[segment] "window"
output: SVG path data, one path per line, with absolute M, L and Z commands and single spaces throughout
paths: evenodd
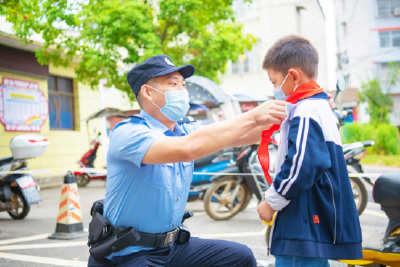
M 399 65 L 393 65 L 390 68 L 390 63 L 377 63 L 376 66 L 376 75 L 379 79 L 382 85 L 384 92 L 400 93 L 400 76 L 396 74 L 399 70 L 395 67 Z M 394 81 L 395 77 L 397 77 L 396 81 L 394 85 L 393 85 L 389 83 Z M 395 63 L 399 64 L 399 62 Z
M 377 16 L 380 17 L 400 16 L 400 0 L 377 0 Z
M 235 18 L 236 17 L 238 19 L 249 19 L 257 17 L 257 11 L 258 13 L 257 6 L 257 0 L 254 0 L 250 3 L 248 2 L 244 2 L 244 0 L 234 0 L 232 4 L 232 9 L 236 14 Z
M 380 43 L 380 47 L 400 47 L 400 30 L 396 30 L 394 31 L 383 31 L 379 32 Z
M 380 47 L 390 47 L 390 31 L 386 31 L 382 32 L 379 32 L 380 43 Z
M 232 74 L 238 74 L 239 72 L 239 61 L 238 61 L 234 63 L 232 63 Z
M 398 31 L 391 31 L 392 39 L 392 46 L 395 47 L 400 47 L 400 30 L 396 30 Z
M 49 76 L 48 80 L 49 100 L 49 113 L 50 129 L 55 130 L 74 130 L 74 112 L 73 99 L 74 101 L 73 92 L 73 81 L 72 79 L 54 76 Z
M 253 72 L 257 72 L 260 68 L 258 61 L 257 55 L 258 55 L 257 45 L 256 43 L 253 47 L 252 51 L 245 51 L 244 55 L 240 56 L 238 61 L 235 62 L 230 64 L 230 68 L 228 68 L 227 73 L 232 75 L 239 74 L 249 73 Z

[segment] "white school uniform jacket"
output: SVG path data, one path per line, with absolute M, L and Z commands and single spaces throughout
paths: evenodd
M 272 185 L 266 192 L 266 198 L 273 209 L 277 210 L 277 215 L 274 225 L 271 247 L 271 255 L 288 255 L 306 257 L 315 257 L 333 259 L 355 259 L 362 258 L 362 251 L 361 244 L 362 240 L 360 225 L 345 161 L 339 132 L 336 124 L 336 120 L 329 105 L 329 100 L 325 92 L 300 101 L 295 104 L 286 104 L 287 117 L 281 126 L 281 144 L 278 151 L 275 178 Z

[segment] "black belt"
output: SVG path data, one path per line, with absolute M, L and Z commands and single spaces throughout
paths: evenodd
M 179 229 L 180 228 L 176 228 L 175 230 L 168 232 L 160 234 L 154 234 L 139 232 L 140 236 L 140 239 L 132 244 L 133 245 L 149 247 L 156 247 L 156 248 L 160 247 L 165 246 L 176 241 L 178 235 Z
M 178 236 L 179 230 L 178 228 L 172 231 L 160 234 L 154 234 L 138 232 L 132 227 L 125 228 L 115 227 L 113 235 L 96 243 L 92 245 L 89 251 L 92 257 L 97 260 L 111 254 L 111 253 L 119 251 L 129 246 L 136 246 L 153 247 L 157 248 L 165 246 L 173 242 L 175 242 Z
M 184 220 L 193 216 L 193 212 L 191 211 L 185 213 L 179 227 L 169 232 L 157 234 L 145 233 L 136 231 L 133 227 L 113 226 L 110 221 L 103 217 L 103 200 L 95 201 L 91 210 L 92 220 L 89 225 L 89 229 L 88 246 L 91 247 L 89 251 L 91 255 L 96 261 L 114 252 L 117 252 L 129 246 L 136 246 L 153 247 L 157 248 L 165 246 L 174 242 L 181 244 L 188 242 L 190 238 L 190 233 L 186 226 L 183 224 Z

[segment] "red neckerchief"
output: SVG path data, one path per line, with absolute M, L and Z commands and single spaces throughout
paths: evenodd
M 272 180 L 269 174 L 269 150 L 268 146 L 271 141 L 271 137 L 276 130 L 277 132 L 280 128 L 280 125 L 274 123 L 270 128 L 262 132 L 262 139 L 258 151 L 258 157 L 262 167 L 263 171 L 268 182 L 272 185 Z M 287 98 L 286 102 L 294 104 L 301 100 L 315 95 L 324 92 L 324 91 L 315 81 L 311 81 L 300 86 Z

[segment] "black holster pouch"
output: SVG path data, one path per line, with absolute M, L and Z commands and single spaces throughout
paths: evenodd
M 178 228 L 179 228 L 178 236 L 177 237 L 176 242 L 180 244 L 183 244 L 189 241 L 191 235 L 189 230 L 186 226 L 185 224 L 181 224 Z
M 174 240 L 170 234 L 175 232 L 175 230 L 167 233 L 156 234 L 142 233 L 138 232 L 132 227 L 113 226 L 110 221 L 103 217 L 103 200 L 95 201 L 91 210 L 92 220 L 89 225 L 89 230 L 88 243 L 90 255 L 94 258 L 95 261 L 99 260 L 113 253 L 121 250 L 133 245 L 151 247 L 161 247 L 166 244 L 165 241 L 172 242 L 174 241 L 180 244 L 183 244 L 189 241 L 190 237 L 190 232 L 183 222 L 184 220 L 193 216 L 193 211 L 186 212 Z M 168 240 L 170 236 L 172 240 Z
M 99 200 L 94 203 L 91 210 L 92 220 L 89 225 L 88 247 L 92 247 L 89 250 L 90 254 L 94 259 L 96 261 L 109 255 L 114 252 L 117 252 L 129 246 L 134 242 L 138 241 L 140 237 L 139 233 L 132 227 L 124 228 L 126 227 L 117 227 L 112 225 L 110 221 L 103 217 L 103 200 Z
M 134 242 L 139 240 L 140 236 L 138 232 L 132 227 L 128 227 L 120 231 L 116 227 L 114 233 L 94 244 L 89 250 L 90 254 L 94 259 L 96 261 L 101 259 L 109 255 L 114 252 L 117 252 L 129 246 Z

